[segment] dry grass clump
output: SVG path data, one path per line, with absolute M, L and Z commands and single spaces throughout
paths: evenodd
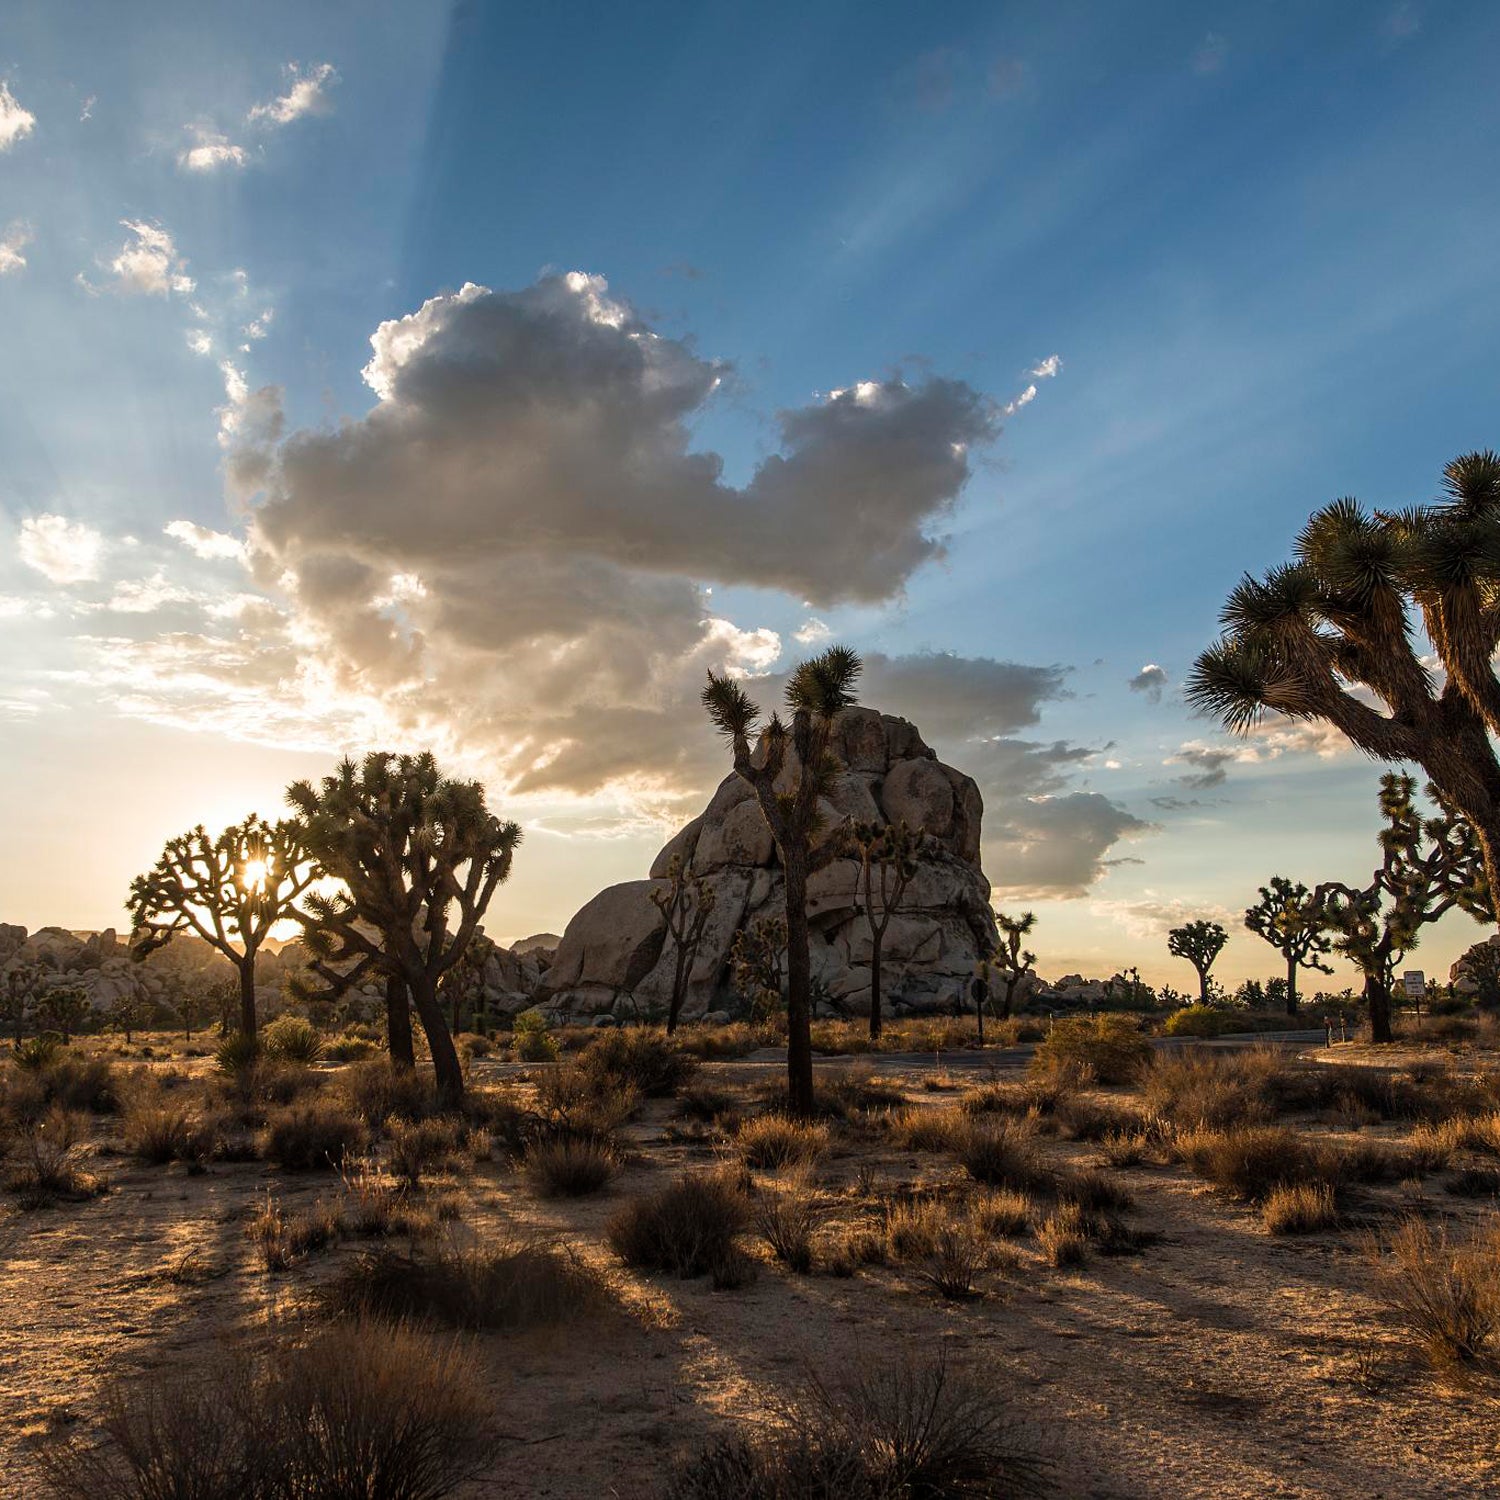
M 1110 1177 L 1099 1170 L 1082 1170 L 1074 1172 L 1057 1174 L 1055 1189 L 1059 1202 L 1072 1203 L 1087 1211 L 1127 1212 L 1135 1206 L 1129 1193 Z
M 312 1208 L 288 1216 L 283 1213 L 280 1203 L 268 1192 L 263 1208 L 249 1221 L 245 1236 L 255 1245 L 268 1272 L 281 1272 L 313 1251 L 325 1248 L 337 1242 L 342 1228 L 342 1219 L 338 1206 L 320 1199 Z
M 467 1250 L 451 1250 L 425 1259 L 382 1248 L 356 1256 L 318 1291 L 319 1306 L 325 1314 L 345 1318 L 375 1317 L 396 1322 L 421 1322 L 468 1330 L 509 1330 L 556 1325 L 581 1317 L 596 1317 L 612 1303 L 604 1275 L 566 1247 L 533 1240 L 519 1240 Z
M 54 1500 L 212 1500 L 218 1497 L 317 1497 L 321 1500 L 442 1500 L 491 1463 L 496 1448 L 479 1360 L 458 1344 L 377 1323 L 322 1328 L 302 1343 L 223 1353 L 200 1365 L 121 1376 L 105 1388 L 101 1402 L 105 1443 L 97 1448 L 80 1439 L 38 1452 L 38 1462 Z
M 978 1195 L 971 1203 L 969 1211 L 973 1220 L 987 1235 L 1008 1238 L 1021 1237 L 1029 1230 L 1034 1213 L 1033 1201 L 1025 1193 L 1007 1189 L 1002 1189 Z
M 414 1121 L 393 1116 L 385 1122 L 388 1141 L 387 1165 L 393 1175 L 411 1189 L 419 1187 L 424 1176 L 450 1163 L 465 1151 L 466 1130 L 463 1122 L 454 1118 L 434 1116 Z
M 772 1047 L 784 1044 L 784 1032 L 773 1023 L 751 1023 L 742 1021 L 718 1025 L 693 1024 L 680 1029 L 674 1036 L 682 1050 L 702 1059 L 731 1059 L 743 1057 L 763 1047 Z
M 810 1164 L 826 1152 L 829 1142 L 827 1126 L 793 1120 L 779 1115 L 763 1115 L 747 1121 L 740 1127 L 735 1144 L 746 1166 L 763 1170 L 777 1170 L 784 1167 Z
M 881 1115 L 905 1108 L 905 1094 L 899 1085 L 861 1066 L 842 1066 L 816 1074 L 814 1089 L 814 1108 L 819 1115 L 836 1120 L 848 1120 Z
M 1500 1169 L 1489 1167 L 1467 1167 L 1457 1171 L 1443 1186 L 1450 1195 L 1464 1197 L 1500 1197 Z
M 1152 1048 L 1132 1019 L 1123 1015 L 1106 1013 L 1101 1015 L 1072 1017 L 1055 1022 L 1051 1031 L 1038 1045 L 1030 1066 L 1036 1073 L 1085 1072 L 1103 1084 L 1126 1084 L 1139 1078 L 1151 1061 Z
M 379 1127 L 391 1117 L 409 1120 L 423 1119 L 437 1112 L 435 1087 L 428 1073 L 393 1065 L 387 1057 L 354 1064 L 343 1070 L 337 1086 L 351 1109 L 371 1128 Z
M 1273 1235 L 1306 1234 L 1337 1227 L 1339 1219 L 1334 1190 L 1330 1183 L 1304 1183 L 1274 1187 L 1266 1197 L 1261 1208 L 1262 1222 L 1267 1231 Z
M 891 1144 L 901 1150 L 938 1153 L 956 1150 L 968 1125 L 967 1117 L 952 1108 L 912 1107 L 888 1116 L 887 1123 Z
M 188 1104 L 159 1093 L 138 1095 L 127 1108 L 124 1116 L 122 1136 L 125 1149 L 140 1160 L 157 1165 L 178 1161 L 186 1163 L 191 1170 L 201 1171 L 206 1164 L 225 1151 L 227 1145 L 216 1118 L 199 1113 Z
M 1056 1175 L 1040 1161 L 1036 1149 L 1034 1132 L 1017 1122 L 976 1119 L 958 1136 L 956 1155 L 960 1164 L 972 1179 L 986 1186 L 1009 1188 L 1024 1192 L 1050 1190 Z
M 1106 1165 L 1118 1169 L 1135 1166 L 1146 1160 L 1152 1151 L 1152 1137 L 1146 1130 L 1131 1132 L 1113 1132 L 1106 1135 L 1099 1141 L 1100 1155 Z
M 1416 1341 L 1435 1372 L 1460 1376 L 1490 1361 L 1493 1340 L 1500 1323 L 1500 1235 L 1492 1228 L 1467 1243 L 1451 1244 L 1446 1231 L 1417 1220 L 1404 1221 L 1384 1248 L 1372 1237 L 1365 1242 L 1366 1253 L 1372 1261 L 1381 1298 L 1408 1336 Z
M 640 1096 L 634 1089 L 598 1072 L 587 1071 L 571 1060 L 550 1069 L 537 1081 L 537 1104 L 541 1133 L 547 1138 L 589 1139 L 604 1144 L 612 1144 L 620 1130 L 632 1117 L 639 1106 Z
M 727 1274 L 740 1258 L 737 1240 L 749 1221 L 750 1207 L 739 1178 L 723 1170 L 684 1174 L 679 1180 L 624 1205 L 610 1220 L 606 1232 L 609 1245 L 626 1264 L 639 1269 L 667 1272 L 686 1278 L 712 1273 L 717 1277 Z
M 0 1154 L 7 1156 L 5 1186 L 23 1208 L 42 1208 L 61 1200 L 78 1201 L 97 1195 L 104 1190 L 101 1180 L 86 1170 L 88 1117 L 55 1105 L 38 1117 L 8 1123 L 0 1147 Z
M 616 1169 L 615 1158 L 609 1149 L 595 1140 L 564 1137 L 552 1140 L 539 1140 L 528 1146 L 523 1157 L 524 1169 L 533 1191 L 542 1198 L 579 1197 L 599 1192 L 608 1185 Z
M 346 1157 L 363 1149 L 368 1135 L 361 1118 L 336 1102 L 313 1099 L 293 1104 L 270 1114 L 258 1142 L 261 1155 L 286 1171 L 339 1168 Z
M 1054 1113 L 1059 1135 L 1065 1140 L 1097 1143 L 1109 1138 L 1139 1131 L 1144 1123 L 1138 1110 L 1112 1103 L 1086 1099 L 1076 1096 L 1059 1101 Z
M 711 1083 L 699 1081 L 689 1084 L 679 1092 L 674 1113 L 676 1118 L 733 1128 L 737 1125 L 741 1099 L 737 1092 Z
M 918 1269 L 918 1275 L 949 1301 L 969 1300 L 979 1294 L 978 1280 L 983 1273 L 1000 1268 L 1013 1269 L 1019 1257 L 1012 1247 L 996 1243 L 973 1215 L 953 1216 L 938 1230 L 932 1250 Z
M 762 1188 L 753 1199 L 752 1218 L 755 1226 L 777 1260 L 799 1274 L 806 1274 L 812 1270 L 814 1237 L 826 1217 L 826 1207 L 807 1177 L 798 1175 L 779 1185 Z
M 754 1435 L 723 1437 L 676 1465 L 664 1490 L 667 1500 L 806 1500 L 813 1496 L 838 1495 L 841 1500 L 933 1500 L 945 1496 L 1001 1496 L 1016 1500 L 1048 1493 L 1048 1469 L 1010 1419 L 991 1382 L 951 1368 L 941 1355 L 936 1361 L 862 1362 L 859 1371 L 837 1386 L 813 1378 L 787 1402 L 779 1423 Z
M 52 1060 L 29 1074 L 32 1095 L 43 1110 L 58 1106 L 68 1111 L 95 1114 L 111 1114 L 119 1109 L 124 1091 L 119 1074 L 108 1060 L 100 1057 L 79 1057 L 64 1050 L 53 1055 Z M 20 1068 L 6 1081 L 11 1082 L 26 1074 Z
M 1333 1181 L 1337 1175 L 1336 1161 L 1326 1148 L 1321 1148 L 1289 1128 L 1276 1126 L 1249 1126 L 1218 1130 L 1201 1129 L 1184 1132 L 1175 1139 L 1175 1151 L 1193 1172 L 1233 1198 L 1252 1203 L 1262 1203 L 1275 1188 L 1317 1181 Z
M 343 1172 L 343 1223 L 347 1232 L 366 1238 L 403 1235 L 413 1239 L 430 1237 L 438 1232 L 440 1204 L 428 1200 L 420 1201 L 405 1186 L 378 1170 L 368 1161 L 361 1161 Z
M 1148 1114 L 1187 1130 L 1218 1129 L 1269 1122 L 1276 1112 L 1275 1103 L 1287 1065 L 1283 1057 L 1269 1049 L 1260 1048 L 1218 1053 L 1190 1050 L 1159 1056 L 1142 1080 L 1141 1095 Z
M 1086 1261 L 1089 1240 L 1088 1225 L 1084 1209 L 1076 1203 L 1064 1203 L 1043 1218 L 1037 1228 L 1038 1245 L 1049 1263 L 1058 1268 L 1078 1266 Z
M 883 1252 L 880 1258 L 903 1262 L 919 1260 L 935 1253 L 940 1234 L 949 1220 L 949 1210 L 943 1202 L 933 1197 L 916 1197 L 885 1204 L 883 1215 Z
M 604 1032 L 589 1043 L 578 1056 L 576 1065 L 584 1077 L 593 1080 L 598 1093 L 630 1092 L 648 1098 L 673 1095 L 694 1076 L 700 1065 L 699 1058 L 681 1048 L 659 1028 L 623 1028 Z

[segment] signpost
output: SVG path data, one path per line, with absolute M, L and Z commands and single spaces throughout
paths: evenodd
M 1409 1003 L 1411 1003 L 1417 1015 L 1421 1014 L 1422 1002 L 1426 995 L 1425 971 L 1417 970 L 1404 971 L 1402 978 L 1402 982 Z

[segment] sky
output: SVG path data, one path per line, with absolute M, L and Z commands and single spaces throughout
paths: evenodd
M 1498 442 L 1500 92 L 1474 79 L 1500 43 L 1500 10 L 1489 4 L 731 4 L 263 3 L 255 7 L 10 0 L 0 34 L 0 920 L 85 928 L 122 924 L 126 884 L 182 829 L 282 811 L 283 787 L 356 750 L 431 746 L 527 832 L 486 928 L 502 939 L 555 930 L 602 885 L 637 877 L 728 768 L 695 698 L 707 669 L 735 671 L 769 705 L 790 664 L 835 639 L 865 655 L 864 702 L 910 719 L 986 796 L 984 864 L 1002 910 L 1035 909 L 1042 973 L 1139 971 L 1187 990 L 1193 971 L 1165 951 L 1169 926 L 1202 915 L 1232 928 L 1221 977 L 1274 974 L 1277 956 L 1238 920 L 1269 876 L 1364 881 L 1377 862 L 1376 766 L 1326 728 L 1275 722 L 1240 741 L 1187 712 L 1180 687 L 1239 575 L 1281 562 L 1310 511 L 1344 493 L 1384 507 L 1430 499 L 1450 456 Z M 1437 975 L 1482 931 L 1453 915 L 1411 959 Z

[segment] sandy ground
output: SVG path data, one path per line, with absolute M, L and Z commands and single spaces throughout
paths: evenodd
M 1083 1497 L 1436 1497 L 1500 1494 L 1499 1403 L 1490 1389 L 1445 1390 L 1410 1363 L 1366 1285 L 1367 1271 L 1350 1232 L 1273 1240 L 1252 1213 L 1224 1203 L 1177 1167 L 1141 1166 L 1117 1174 L 1137 1200 L 1131 1223 L 1161 1236 L 1140 1254 L 1055 1271 L 1028 1247 L 1023 1268 L 975 1302 L 947 1304 L 903 1269 L 872 1268 L 851 1279 L 793 1275 L 768 1260 L 751 1286 L 735 1291 L 621 1271 L 602 1244 L 603 1225 L 622 1199 L 714 1157 L 711 1145 L 682 1140 L 662 1102 L 632 1127 L 636 1156 L 603 1197 L 554 1203 L 536 1202 L 510 1167 L 481 1163 L 453 1184 L 466 1201 L 460 1236 L 545 1232 L 610 1270 L 621 1310 L 600 1324 L 480 1340 L 507 1443 L 493 1471 L 465 1496 L 651 1496 L 674 1456 L 729 1423 L 761 1419 L 775 1391 L 809 1368 L 832 1374 L 894 1349 L 949 1350 L 983 1371 L 1056 1465 L 1056 1494 Z M 276 1277 L 263 1272 L 244 1236 L 244 1222 L 272 1190 L 292 1209 L 337 1191 L 332 1174 L 286 1175 L 260 1164 L 222 1165 L 201 1176 L 101 1156 L 110 1191 L 93 1201 L 7 1217 L 0 1230 L 0 1496 L 37 1494 L 31 1456 L 37 1445 L 88 1427 L 101 1380 L 125 1370 L 181 1363 L 295 1309 L 308 1284 L 358 1244 L 323 1253 Z M 844 1221 L 861 1211 L 847 1190 L 864 1162 L 885 1186 L 954 1179 L 943 1159 L 862 1145 L 837 1147 L 818 1171 Z M 1370 1189 L 1360 1205 L 1367 1216 L 1398 1210 L 1410 1188 Z M 1494 1209 L 1444 1197 L 1434 1182 L 1426 1190 L 1432 1206 L 1471 1217 Z M 1095 1147 L 1047 1142 L 1056 1159 L 1092 1164 Z M 909 1078 L 912 1101 L 934 1106 L 957 1095 L 927 1090 L 915 1070 Z M 730 1063 L 704 1070 L 733 1080 Z

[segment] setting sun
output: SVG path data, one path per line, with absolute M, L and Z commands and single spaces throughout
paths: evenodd
M 249 890 L 257 890 L 263 887 L 269 873 L 269 865 L 265 859 L 252 859 L 245 862 L 242 867 L 239 882 L 242 889 Z

